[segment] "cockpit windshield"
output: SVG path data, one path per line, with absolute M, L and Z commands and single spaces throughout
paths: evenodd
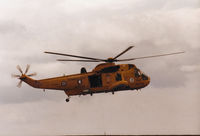
M 136 67 L 135 69 L 135 76 L 136 78 L 141 77 L 143 81 L 144 80 L 148 80 L 148 77 L 138 69 Z

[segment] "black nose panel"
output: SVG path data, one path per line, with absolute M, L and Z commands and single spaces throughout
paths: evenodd
M 142 79 L 144 80 L 148 80 L 148 77 L 146 75 L 142 74 Z

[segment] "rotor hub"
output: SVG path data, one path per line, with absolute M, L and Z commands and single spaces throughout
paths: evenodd
M 20 81 L 21 80 L 25 80 L 26 78 L 26 77 L 23 73 L 20 78 L 19 76 Z
M 114 62 L 114 59 L 113 58 L 109 58 L 105 61 L 110 63 Z

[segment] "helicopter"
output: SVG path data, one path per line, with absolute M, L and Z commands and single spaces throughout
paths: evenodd
M 43 53 L 54 55 L 71 57 L 80 59 L 57 59 L 57 61 L 85 62 L 100 62 L 91 72 L 87 72 L 86 68 L 82 67 L 79 74 L 67 75 L 63 75 L 63 76 L 44 79 L 38 80 L 32 79 L 31 77 L 36 75 L 37 73 L 27 74 L 31 65 L 27 65 L 24 73 L 19 65 L 17 65 L 17 68 L 21 74 L 21 75 L 12 74 L 12 77 L 18 78 L 20 81 L 17 86 L 21 87 L 22 82 L 24 82 L 31 86 L 35 88 L 42 89 L 45 91 L 45 89 L 49 89 L 58 90 L 64 91 L 67 96 L 66 102 L 69 102 L 71 96 L 82 95 L 91 95 L 98 93 L 107 93 L 109 92 L 113 94 L 118 91 L 135 90 L 141 89 L 149 85 L 150 81 L 150 77 L 145 74 L 137 67 L 133 64 L 117 64 L 114 62 L 119 62 L 130 61 L 138 59 L 141 59 L 157 57 L 172 55 L 184 53 L 185 52 L 177 52 L 165 54 L 156 55 L 140 57 L 125 59 L 117 59 L 121 56 L 134 47 L 135 46 L 129 46 L 129 47 L 114 57 L 106 59 L 102 59 L 91 57 L 80 56 L 46 51 Z

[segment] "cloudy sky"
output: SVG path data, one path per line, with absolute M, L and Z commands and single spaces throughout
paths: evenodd
M 200 134 L 200 56 L 200 0 L 61 0 L 57 1 L 53 0 L 0 0 L 0 73 L 1 77 L 0 88 L 0 134 L 46 134 L 50 135 L 73 134 Z M 119 58 L 128 58 L 180 51 L 186 51 L 186 54 L 156 58 L 140 60 L 129 62 L 134 64 L 151 77 L 151 82 L 149 86 L 139 91 L 129 91 L 116 93 L 115 95 L 109 94 L 99 94 L 91 96 L 72 97 L 69 103 L 65 102 L 66 95 L 61 91 L 44 91 L 32 88 L 24 83 L 20 89 L 16 87 L 18 80 L 10 77 L 11 73 L 19 74 L 15 66 L 19 64 L 24 70 L 27 64 L 31 64 L 30 72 L 36 72 L 39 74 L 34 79 L 48 78 L 68 74 L 79 73 L 82 66 L 86 67 L 90 72 L 98 63 L 55 62 L 55 60 L 61 57 L 44 54 L 43 51 L 53 51 L 102 58 L 106 58 L 114 56 L 129 46 L 134 44 L 136 47 Z

